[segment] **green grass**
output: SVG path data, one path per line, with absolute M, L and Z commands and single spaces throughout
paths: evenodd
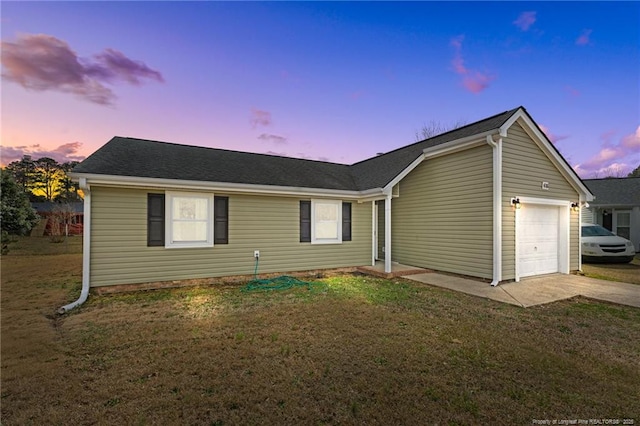
M 585 276 L 598 279 L 636 284 L 640 284 L 640 254 L 638 254 L 631 262 L 622 264 L 618 263 L 603 263 L 597 264 L 583 263 L 582 268 Z
M 48 255 L 71 254 L 77 254 L 82 252 L 82 236 L 73 236 L 65 237 L 63 242 L 52 242 L 50 237 L 46 236 L 41 237 L 37 237 L 19 236 L 21 237 L 12 236 L 12 241 L 9 246 L 9 250 L 10 255 Z
M 32 424 L 437 424 L 531 424 L 532 419 L 638 418 L 640 411 L 640 309 L 577 299 L 524 309 L 399 279 L 388 280 L 352 274 L 322 277 L 322 292 L 302 287 L 270 292 L 244 292 L 242 284 L 170 289 L 90 297 L 85 305 L 60 318 L 54 315 L 55 309 L 77 297 L 81 260 L 78 254 L 29 255 L 12 253 L 2 258 L 2 375 L 1 412 L 3 425 Z

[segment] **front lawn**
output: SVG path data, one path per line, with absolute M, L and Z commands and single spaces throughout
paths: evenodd
M 589 277 L 613 281 L 625 282 L 635 284 L 640 284 L 640 254 L 637 254 L 634 259 L 629 263 L 619 264 L 621 263 L 583 263 L 582 268 L 585 275 Z
M 75 299 L 80 291 L 80 254 L 30 255 L 17 250 L 2 258 L 1 331 L 2 368 L 1 419 L 2 425 L 43 424 L 465 424 L 532 424 L 533 419 L 640 419 L 640 309 L 578 299 L 524 309 L 403 280 L 386 280 L 355 275 L 330 276 L 322 280 L 326 286 L 265 293 L 243 291 L 239 285 L 152 291 L 108 296 L 93 296 L 80 308 L 61 318 L 54 315 L 56 308 Z

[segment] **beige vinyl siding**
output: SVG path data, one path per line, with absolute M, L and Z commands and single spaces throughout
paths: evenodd
M 91 286 L 99 286 L 250 274 L 254 271 L 254 250 L 260 250 L 259 273 L 282 272 L 365 265 L 371 262 L 371 207 L 369 203 L 352 202 L 352 240 L 338 244 L 313 245 L 299 242 L 299 199 L 295 198 L 215 193 L 229 197 L 229 244 L 217 244 L 210 248 L 181 248 L 147 247 L 147 193 L 162 193 L 162 190 L 119 189 L 93 186 L 92 191 L 91 257 Z
M 581 208 L 581 213 L 582 223 L 595 223 L 593 211 L 591 208 Z
M 400 263 L 490 279 L 492 272 L 492 150 L 487 144 L 482 146 L 424 161 L 402 180 L 400 196 L 392 200 L 392 259 Z
M 515 215 L 514 210 L 510 203 L 512 197 L 517 196 L 562 200 L 575 202 L 579 200 L 578 192 L 574 189 L 543 151 L 525 131 L 517 121 L 509 128 L 507 137 L 503 139 L 502 154 L 503 158 L 502 173 L 502 209 L 503 214 L 502 223 L 503 232 L 502 251 L 502 280 L 515 279 Z M 579 265 L 579 220 L 578 213 L 571 211 L 570 230 L 570 270 L 577 270 Z M 549 190 L 542 190 L 542 181 L 549 182 Z

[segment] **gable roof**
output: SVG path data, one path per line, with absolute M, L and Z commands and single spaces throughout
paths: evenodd
M 367 188 L 384 187 L 389 183 L 423 153 L 425 149 L 430 148 L 467 137 L 484 133 L 498 129 L 522 107 L 519 107 L 484 119 L 476 122 L 447 132 L 386 153 L 357 163 L 352 165 L 354 178 L 360 188 Z
M 584 182 L 591 192 L 595 195 L 595 199 L 590 203 L 593 205 L 604 206 L 602 205 L 621 206 L 640 206 L 640 178 L 606 178 L 604 179 L 585 179 Z
M 355 184 L 347 165 L 260 154 L 184 145 L 124 137 L 115 137 L 73 169 L 73 173 L 79 173 L 179 180 L 283 186 L 292 186 L 344 190 L 354 190 Z
M 82 201 L 78 202 L 62 203 L 53 202 L 49 201 L 43 202 L 32 202 L 31 205 L 38 213 L 50 213 L 54 212 L 57 208 L 61 208 L 65 210 L 69 210 L 73 212 L 78 214 L 82 214 L 84 210 L 84 205 Z
M 115 137 L 73 169 L 73 174 L 83 174 L 166 179 L 178 180 L 262 185 L 358 191 L 384 187 L 423 154 L 423 150 L 471 136 L 497 130 L 522 107 L 518 107 L 433 137 L 351 165 L 244 152 L 184 145 L 125 137 Z

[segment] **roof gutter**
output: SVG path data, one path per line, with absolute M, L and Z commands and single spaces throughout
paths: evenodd
M 71 173 L 70 176 L 75 180 L 85 179 L 94 186 L 98 185 L 137 188 L 164 188 L 168 189 L 221 191 L 235 193 L 247 193 L 272 195 L 316 197 L 321 196 L 358 200 L 364 197 L 379 196 L 381 192 L 380 188 L 367 189 L 363 191 L 316 188 L 295 187 L 272 185 L 236 183 L 230 182 L 216 182 L 181 180 L 174 179 L 111 175 L 80 173 Z
M 79 178 L 79 185 L 84 194 L 84 215 L 83 238 L 83 258 L 82 281 L 82 287 L 80 296 L 77 300 L 58 309 L 58 314 L 63 314 L 84 303 L 88 299 L 90 284 L 90 247 L 91 225 L 91 195 L 90 186 L 85 178 Z

